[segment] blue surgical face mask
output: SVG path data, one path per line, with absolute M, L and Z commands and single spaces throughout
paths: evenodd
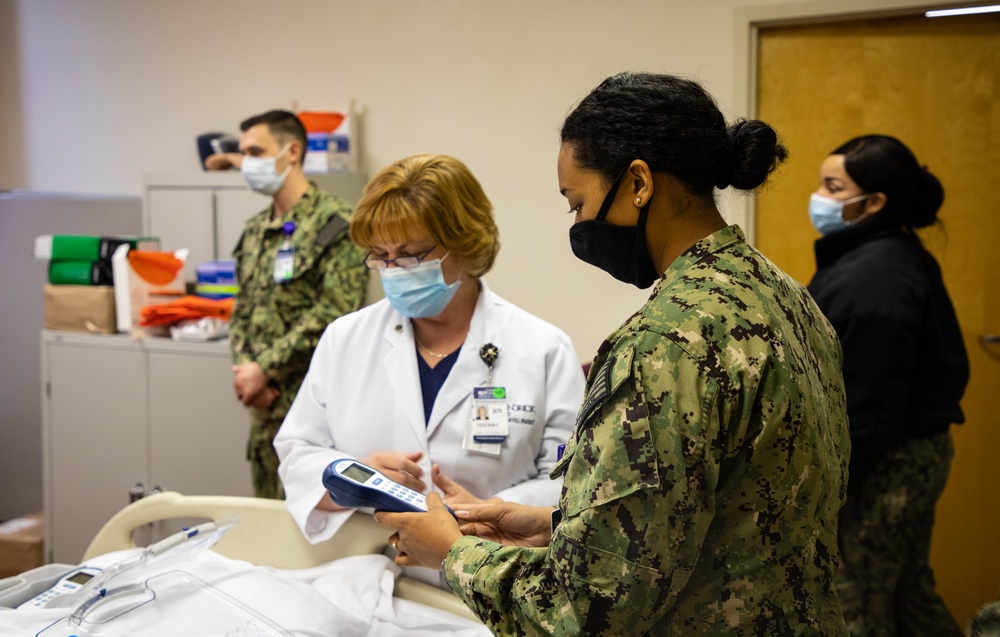
M 426 318 L 438 315 L 448 306 L 460 283 L 460 278 L 450 285 L 445 282 L 441 266 L 444 258 L 425 261 L 411 267 L 400 267 L 386 268 L 379 271 L 384 293 L 390 303 L 400 314 L 409 318 Z
M 242 158 L 241 171 L 249 187 L 255 191 L 267 195 L 273 195 L 277 193 L 291 169 L 291 163 L 280 175 L 276 171 L 276 160 L 283 155 L 290 145 L 286 144 L 275 157 L 255 157 L 247 156 Z
M 815 194 L 812 194 L 810 200 L 809 213 L 812 224 L 823 236 L 842 231 L 856 224 L 866 217 L 869 213 L 865 213 L 854 219 L 847 222 L 843 217 L 843 210 L 845 206 L 868 198 L 871 194 L 865 194 L 844 201 Z

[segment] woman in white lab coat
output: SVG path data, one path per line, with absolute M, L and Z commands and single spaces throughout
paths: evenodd
M 386 299 L 334 321 L 322 335 L 303 384 L 274 442 L 281 461 L 279 470 L 291 514 L 313 544 L 330 538 L 350 513 L 333 504 L 320 480 L 324 469 L 337 458 L 352 457 L 371 465 L 398 482 L 425 493 L 435 485 L 449 502 L 465 502 L 494 497 L 532 505 L 556 505 L 562 481 L 548 478 L 557 458 L 557 448 L 568 439 L 582 399 L 584 380 L 578 357 L 567 334 L 499 297 L 480 278 L 492 265 L 500 245 L 490 202 L 466 165 L 446 155 L 415 155 L 384 169 L 367 185 L 351 223 L 350 238 L 369 253 L 365 264 L 380 272 Z M 486 410 L 491 433 L 507 434 L 503 442 L 476 443 Z

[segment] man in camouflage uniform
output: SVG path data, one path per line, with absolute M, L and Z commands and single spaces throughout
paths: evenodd
M 847 635 L 832 582 L 837 568 L 837 512 L 845 498 L 849 440 L 839 345 L 833 330 L 805 290 L 747 244 L 741 231 L 731 225 L 701 239 L 671 264 L 645 305 L 601 346 L 588 379 L 588 394 L 564 455 L 551 474 L 565 474 L 557 524 L 546 548 L 510 547 L 467 534 L 452 543 L 442 567 L 452 588 L 496 634 L 705 635 Z M 479 520 L 501 522 L 528 508 L 502 503 L 481 508 Z M 407 514 L 379 514 L 379 521 L 390 526 Z M 437 510 L 437 497 L 429 495 L 431 514 Z
M 351 204 L 327 194 L 308 181 L 301 167 L 306 144 L 305 130 L 298 118 L 286 111 L 273 111 L 245 120 L 241 125 L 242 170 L 251 188 L 274 197 L 271 206 L 249 219 L 234 252 L 239 286 L 230 326 L 230 335 L 236 397 L 251 410 L 251 424 L 247 452 L 257 497 L 282 498 L 284 493 L 277 475 L 278 459 L 271 443 L 296 395 L 323 329 L 336 318 L 359 308 L 365 296 L 368 274 L 363 262 L 363 253 L 345 236 L 352 211 Z M 293 253 L 291 272 L 283 282 L 276 282 L 275 257 L 287 238 Z

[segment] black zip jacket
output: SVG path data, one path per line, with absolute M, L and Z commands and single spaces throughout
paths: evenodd
M 911 230 L 874 221 L 820 238 L 816 243 L 817 272 L 807 287 L 839 336 L 843 347 L 845 383 L 852 444 L 848 492 L 856 491 L 885 453 L 906 438 L 933 436 L 945 432 L 950 424 L 965 422 L 959 402 L 969 379 L 968 359 L 956 315 L 944 285 L 939 266 Z

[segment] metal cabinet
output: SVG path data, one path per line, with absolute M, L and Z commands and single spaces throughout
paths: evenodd
M 149 389 L 150 473 L 149 484 L 187 494 L 253 495 L 249 467 L 245 454 L 249 420 L 247 412 L 234 396 L 228 340 L 221 349 L 203 344 L 177 343 L 161 339 L 146 341 L 148 385 Z
M 43 497 L 46 520 L 46 560 L 77 564 L 93 536 L 112 515 L 128 503 L 130 490 L 137 482 L 189 494 L 252 496 L 252 485 L 245 450 L 249 419 L 244 408 L 233 397 L 228 342 L 182 343 L 164 339 L 133 339 L 124 335 L 94 335 L 43 330 L 42 334 L 43 436 Z
M 148 451 L 147 402 L 143 385 L 144 365 L 142 352 L 135 341 L 110 337 L 98 347 L 88 347 L 75 339 L 68 341 L 51 332 L 43 340 L 42 372 L 43 378 L 43 502 L 45 511 L 47 560 L 74 564 L 79 562 L 89 541 L 104 522 L 127 502 L 128 490 L 135 482 L 148 480 Z

